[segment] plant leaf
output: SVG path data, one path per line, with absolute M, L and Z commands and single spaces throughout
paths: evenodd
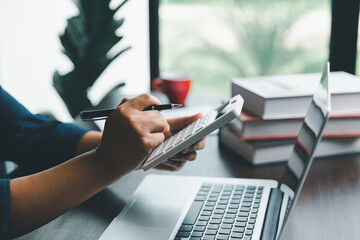
M 68 19 L 64 33 L 60 36 L 60 40 L 63 47 L 63 53 L 71 60 L 74 65 L 74 70 L 62 76 L 56 71 L 53 76 L 53 85 L 65 103 L 72 116 L 76 116 L 82 108 L 92 104 L 87 97 L 87 92 L 98 78 L 109 65 L 114 60 L 122 54 L 130 49 L 130 47 L 124 48 L 111 57 L 107 56 L 113 47 L 123 39 L 123 36 L 118 36 L 116 32 L 124 23 L 124 18 L 114 19 L 114 14 L 129 1 L 125 0 L 114 9 L 110 8 L 111 0 L 72 0 L 79 11 L 78 15 Z

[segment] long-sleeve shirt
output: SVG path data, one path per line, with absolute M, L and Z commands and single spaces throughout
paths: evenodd
M 81 138 L 88 130 L 73 124 L 58 122 L 60 121 L 51 121 L 40 115 L 35 115 L 31 113 L 4 90 L 0 86 L 0 161 L 10 160 L 14 162 L 21 168 L 31 171 L 40 171 L 54 166 L 74 157 L 77 146 Z M 0 240 L 7 231 L 9 221 L 11 197 L 10 190 L 10 179 L 0 179 Z

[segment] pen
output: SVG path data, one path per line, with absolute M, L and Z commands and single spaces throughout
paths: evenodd
M 154 110 L 167 110 L 175 108 L 179 108 L 182 107 L 182 104 L 163 104 L 159 105 L 151 105 L 147 107 L 144 109 L 143 110 L 143 111 Z
M 93 121 L 106 119 L 115 109 L 103 109 L 99 110 L 85 111 L 80 112 L 80 118 L 84 121 Z M 168 110 L 170 109 L 182 107 L 182 105 L 180 104 L 163 104 L 161 105 L 151 105 L 142 110 L 144 111 L 155 110 Z

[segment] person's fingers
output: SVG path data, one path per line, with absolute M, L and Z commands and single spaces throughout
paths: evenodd
M 180 154 L 176 155 L 170 159 L 167 160 L 163 162 L 159 165 L 155 167 L 155 168 L 159 170 L 176 171 L 180 170 L 186 163 L 186 162 L 191 161 L 196 159 L 196 152 L 192 152 L 194 153 L 186 154 Z
M 205 142 L 204 137 L 202 140 L 181 151 L 182 154 L 190 153 L 195 151 L 200 150 L 205 148 Z
M 162 163 L 162 164 L 159 165 L 155 167 L 154 168 L 158 170 L 170 171 L 173 172 L 177 170 L 173 167 L 166 165 Z
M 176 171 L 180 170 L 186 163 L 186 161 L 175 161 L 167 160 L 162 163 L 162 164 L 169 167 L 174 169 Z
M 153 133 L 148 133 L 142 140 L 144 145 L 151 147 L 151 149 L 153 149 L 155 148 L 163 142 L 165 138 L 164 134 L 161 132 L 157 132 Z
M 203 114 L 199 113 L 198 114 L 190 116 L 178 118 L 173 119 L 169 119 L 167 120 L 171 129 L 172 133 L 174 133 L 184 128 L 193 122 L 201 118 Z
M 157 105 L 161 104 L 160 100 L 153 96 L 149 94 L 143 94 L 141 95 L 136 97 L 132 99 L 127 102 L 126 103 L 130 105 L 134 108 L 140 111 L 141 111 L 145 108 L 151 105 Z
M 147 130 L 150 132 L 163 132 L 168 131 L 169 127 L 169 126 L 166 120 L 163 116 L 159 111 L 146 111 L 142 113 L 141 117 L 141 121 L 145 121 L 149 123 L 150 124 L 144 125 L 146 126 L 145 130 Z
M 179 154 L 175 155 L 169 159 L 169 163 L 171 161 L 182 161 L 180 162 L 187 161 L 194 161 L 196 159 L 197 155 L 197 153 L 195 152 L 190 152 L 192 153 L 183 154 Z
M 124 103 L 129 101 L 130 100 L 132 99 L 130 98 L 124 97 L 126 98 L 123 98 L 121 102 L 118 106 L 122 105 Z
M 151 123 L 146 126 L 147 129 L 145 129 L 151 133 L 159 132 L 163 133 L 169 130 L 169 126 L 166 120 L 161 116 L 155 118 L 149 119 L 149 123 Z

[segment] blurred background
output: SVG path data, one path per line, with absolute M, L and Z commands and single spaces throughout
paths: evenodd
M 160 19 L 160 70 L 184 70 L 192 73 L 195 79 L 192 91 L 196 92 L 229 93 L 231 77 L 293 74 L 298 73 L 319 72 L 323 67 L 329 56 L 329 42 L 331 22 L 330 0 L 303 0 L 299 1 L 277 0 L 258 0 L 254 1 L 236 0 L 161 0 L 159 15 Z
M 48 111 L 54 114 L 57 119 L 64 121 L 72 120 L 62 100 L 52 85 L 54 71 L 58 69 L 60 73 L 69 72 L 73 67 L 72 63 L 62 52 L 63 48 L 58 37 L 63 33 L 67 23 L 67 19 L 79 13 L 72 0 L 0 0 L 0 85 L 34 113 Z M 131 46 L 131 51 L 126 52 L 109 65 L 87 94 L 94 105 L 114 86 L 121 82 L 126 82 L 123 91 L 129 94 L 135 94 L 149 91 L 150 86 L 149 73 L 149 28 L 148 23 L 149 13 L 148 0 L 131 0 L 118 11 L 115 18 L 124 17 L 125 21 L 118 34 L 124 35 L 123 40 L 114 46 L 113 52 L 126 46 Z M 117 7 L 122 1 L 120 0 L 111 0 L 111 7 Z
M 116 85 L 123 81 L 127 84 L 121 91 L 127 94 L 138 94 L 150 91 L 150 52 L 152 48 L 149 43 L 149 5 L 158 3 L 158 44 L 159 62 L 153 64 L 158 65 L 159 71 L 178 71 L 190 73 L 194 78 L 191 93 L 222 94 L 230 94 L 231 77 L 274 75 L 319 72 L 329 58 L 329 49 L 331 30 L 331 12 L 332 0 L 303 0 L 299 1 L 279 0 L 156 0 L 130 0 L 117 13 L 115 18 L 124 18 L 125 22 L 118 32 L 124 37 L 110 52 L 130 45 L 131 49 L 123 54 L 110 64 L 88 92 L 89 99 L 94 106 Z M 72 120 L 63 102 L 52 85 L 53 74 L 55 69 L 64 74 L 74 68 L 70 60 L 61 52 L 63 48 L 59 39 L 67 24 L 66 20 L 79 12 L 72 0 L 0 0 L 0 84 L 16 98 L 33 112 L 51 111 L 59 120 L 68 121 Z M 113 9 L 123 1 L 113 0 L 110 5 Z

